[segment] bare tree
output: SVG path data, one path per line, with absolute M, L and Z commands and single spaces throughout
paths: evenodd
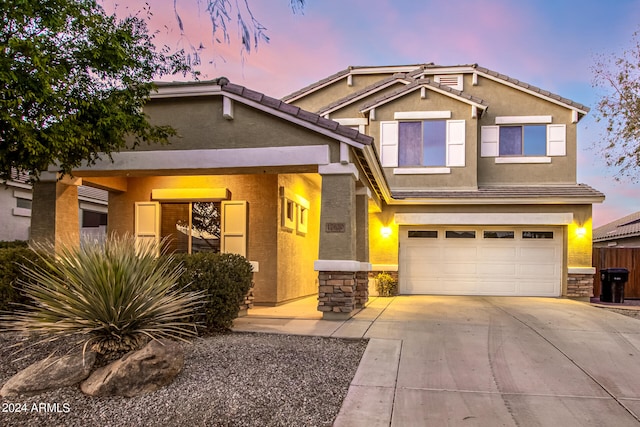
M 607 165 L 618 170 L 617 179 L 622 177 L 637 181 L 637 173 L 640 169 L 640 35 L 637 31 L 633 36 L 631 47 L 622 52 L 619 56 L 600 57 L 592 68 L 594 73 L 594 87 L 604 88 L 607 92 L 598 102 L 596 120 L 606 124 L 606 133 L 596 145 L 601 149 Z

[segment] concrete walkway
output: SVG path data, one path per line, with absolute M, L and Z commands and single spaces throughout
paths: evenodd
M 282 307 L 253 309 L 250 316 L 236 320 L 234 330 L 371 339 L 334 425 L 339 426 L 550 426 L 638 426 L 640 411 L 640 321 L 580 302 L 563 299 L 499 297 L 403 296 L 392 298 L 375 298 L 350 320 L 342 322 L 324 321 L 315 309 L 315 297 Z

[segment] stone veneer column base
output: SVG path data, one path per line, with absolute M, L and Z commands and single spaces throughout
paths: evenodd
M 588 299 L 593 296 L 593 292 L 594 274 L 577 274 L 569 273 L 567 281 L 567 298 L 584 299 Z
M 364 308 L 368 302 L 369 290 L 368 291 L 369 284 L 369 272 L 365 271 L 356 272 L 356 283 L 355 306 L 357 308 Z
M 318 310 L 323 313 L 323 319 L 332 320 L 345 320 L 351 317 L 356 307 L 356 300 L 357 272 L 341 271 L 318 271 L 319 283 Z

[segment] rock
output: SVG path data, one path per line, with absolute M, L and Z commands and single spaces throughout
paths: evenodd
M 153 340 L 142 349 L 128 354 L 116 361 L 93 372 L 86 380 L 81 383 L 81 390 L 86 394 L 92 396 L 120 396 L 133 397 L 153 392 L 171 383 L 175 377 L 182 369 L 184 362 L 184 356 L 181 346 L 176 342 L 168 340 L 157 341 Z
M 86 351 L 83 358 L 82 353 L 55 357 L 49 357 L 33 364 L 19 372 L 7 381 L 0 391 L 0 395 L 4 397 L 22 395 L 32 396 L 48 390 L 74 385 L 87 378 L 91 372 L 96 359 L 96 352 Z

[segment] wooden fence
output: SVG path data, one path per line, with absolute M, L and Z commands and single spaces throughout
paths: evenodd
M 596 274 L 594 278 L 594 296 L 599 297 L 601 288 L 600 271 L 607 268 L 625 268 L 629 270 L 629 279 L 625 287 L 625 298 L 634 299 L 640 299 L 640 248 L 610 248 L 593 248 L 593 266 L 596 267 Z

